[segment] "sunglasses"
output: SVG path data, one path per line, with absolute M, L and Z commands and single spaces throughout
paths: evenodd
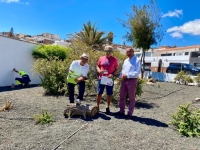
M 105 52 L 110 53 L 113 51 L 111 50 L 105 50 Z

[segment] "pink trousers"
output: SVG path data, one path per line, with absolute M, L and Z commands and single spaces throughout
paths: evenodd
M 134 79 L 130 79 L 122 81 L 120 91 L 120 100 L 119 104 L 120 110 L 121 113 L 125 113 L 126 98 L 126 94 L 128 93 L 130 102 L 129 106 L 128 115 L 132 115 L 134 110 L 135 104 L 135 95 L 137 84 L 137 80 L 135 77 Z

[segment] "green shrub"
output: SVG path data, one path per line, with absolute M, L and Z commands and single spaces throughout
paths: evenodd
M 199 137 L 200 137 L 200 109 L 190 109 L 190 103 L 184 105 L 180 105 L 176 112 L 172 115 L 173 120 L 169 123 L 171 124 L 175 126 L 175 127 L 179 132 L 182 136 Z
M 70 49 L 62 46 L 54 45 L 39 45 L 37 46 L 36 46 L 32 54 L 34 57 L 35 58 L 44 58 L 55 57 L 59 57 L 57 58 L 63 60 L 67 58 L 67 55 L 69 55 Z
M 45 93 L 48 94 L 56 95 L 65 93 L 67 92 L 66 81 L 67 76 L 66 71 L 68 67 L 66 61 L 62 61 L 56 58 L 49 58 L 48 60 L 46 59 L 38 59 L 35 63 L 33 69 L 35 73 L 39 73 L 41 81 L 41 84 L 45 90 Z
M 194 82 L 190 75 L 186 75 L 184 79 L 185 82 L 188 83 L 193 83 Z
M 52 114 L 51 114 L 44 110 L 42 110 L 42 114 L 39 114 L 33 115 L 34 120 L 35 118 L 36 124 L 43 124 L 41 125 L 45 124 L 49 124 L 48 123 L 52 124 L 53 123 Z
M 182 71 L 178 72 L 178 73 L 174 79 L 176 81 L 184 81 L 186 74 L 186 72 Z
M 142 88 L 142 84 L 145 84 L 146 80 L 145 82 L 145 79 L 138 78 L 137 87 L 136 92 L 136 96 L 140 96 L 139 97 L 141 96 L 143 92 Z
M 198 85 L 199 83 L 200 85 L 200 72 L 199 75 L 198 73 L 196 77 L 194 77 L 194 81 L 196 81 Z
M 190 75 L 187 73 L 189 72 L 182 71 L 178 72 L 178 73 L 174 79 L 176 81 L 182 82 L 180 83 L 187 85 L 185 84 L 192 83 L 194 82 Z

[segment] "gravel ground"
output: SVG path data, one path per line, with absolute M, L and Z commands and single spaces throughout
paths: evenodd
M 87 150 L 91 149 L 100 150 L 124 150 L 130 149 L 133 150 L 173 150 L 200 150 L 200 140 L 197 138 L 182 137 L 168 124 L 170 120 L 170 116 L 180 104 L 184 104 L 188 102 L 192 102 L 196 97 L 200 97 L 200 88 L 192 86 L 179 85 L 172 83 L 160 83 L 160 87 L 144 85 L 143 89 L 144 92 L 141 98 L 137 98 L 136 108 L 134 112 L 134 115 L 131 120 L 117 117 L 114 113 L 110 115 L 105 115 L 105 105 L 102 103 L 100 108 L 101 112 L 93 118 L 89 118 L 85 120 L 81 118 L 77 118 L 67 119 L 63 117 L 63 112 L 68 101 L 67 97 L 62 97 L 44 96 L 42 87 L 37 87 L 19 90 L 5 91 L 0 93 L 0 106 L 2 106 L 4 101 L 8 100 L 12 101 L 15 108 L 8 112 L 0 112 L 0 150 L 27 150 L 31 149 L 40 150 L 50 150 L 67 138 L 81 127 L 84 127 L 69 139 L 62 143 L 58 149 L 61 150 L 69 150 L 73 149 L 80 150 Z M 55 121 L 52 125 L 36 125 L 32 117 L 33 115 L 41 112 L 41 109 L 45 109 L 52 113 Z M 89 97 L 81 103 L 89 103 L 95 105 L 95 97 Z M 111 106 L 111 112 L 118 112 L 118 108 Z M 200 107 L 197 103 L 196 107 Z

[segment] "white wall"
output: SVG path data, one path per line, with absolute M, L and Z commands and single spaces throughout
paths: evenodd
M 163 64 L 163 67 L 168 67 L 170 63 L 173 63 L 171 62 L 176 63 L 176 62 L 178 63 L 182 62 L 183 63 L 189 63 L 189 56 L 162 56 L 162 57 L 160 56 L 158 57 L 145 57 L 145 62 L 147 63 L 151 63 L 152 68 L 153 67 L 157 67 L 158 66 L 158 62 L 160 58 L 161 59 Z
M 12 71 L 14 67 L 15 68 L 18 70 L 22 70 L 28 73 L 29 77 L 30 75 L 31 83 L 29 84 L 39 84 L 40 82 L 39 76 L 33 76 L 31 71 L 32 69 L 33 63 L 34 65 L 35 60 L 32 56 L 32 53 L 33 49 L 38 45 L 30 43 L 13 39 L 1 36 L 0 37 L 0 87 L 5 86 L 10 86 L 13 82 L 15 85 L 15 78 L 20 76 L 19 74 Z

